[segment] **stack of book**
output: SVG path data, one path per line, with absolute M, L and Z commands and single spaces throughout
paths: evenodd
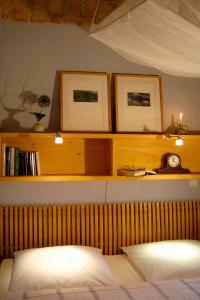
M 25 151 L 21 151 L 19 148 L 15 147 L 10 147 L 5 144 L 2 144 L 2 158 L 3 156 L 2 165 L 2 176 L 33 176 L 40 175 L 40 169 L 39 152 Z

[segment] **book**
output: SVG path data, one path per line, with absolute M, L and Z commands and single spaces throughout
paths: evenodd
M 10 147 L 10 176 L 14 176 L 15 161 L 15 148 L 14 147 Z
M 2 145 L 2 165 L 1 163 L 2 167 L 2 176 L 6 176 L 6 145 L 4 142 Z
M 15 156 L 14 171 L 14 176 L 18 176 L 19 174 L 19 155 L 20 149 L 19 148 L 15 148 Z
M 10 155 L 11 151 L 10 153 L 10 147 L 8 146 L 6 146 L 6 169 L 5 167 L 6 171 L 5 169 L 6 176 L 10 176 Z
M 25 152 L 21 151 L 19 153 L 19 175 L 22 176 L 26 175 L 25 166 Z
M 37 151 L 35 152 L 36 160 L 36 175 L 41 175 L 40 164 L 39 152 Z

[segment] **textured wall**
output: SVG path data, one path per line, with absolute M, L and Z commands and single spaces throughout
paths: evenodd
M 30 131 L 35 123 L 34 118 L 25 112 L 16 112 L 20 107 L 19 95 L 25 84 L 25 89 L 30 90 L 39 95 L 44 94 L 49 95 L 52 101 L 51 107 L 46 111 L 47 115 L 44 120 L 47 131 L 56 131 L 59 126 L 59 81 L 58 74 L 59 70 L 80 70 L 133 73 L 154 74 L 160 74 L 155 70 L 128 62 L 98 42 L 89 37 L 87 32 L 80 28 L 73 26 L 21 23 L 15 23 L 3 21 L 0 26 L 0 100 L 6 108 L 0 103 L 0 131 Z M 103 182 L 93 183 L 0 183 L 0 202 L 9 203 L 18 201 L 27 202 L 31 201 L 36 202 L 46 201 L 57 202 L 61 201 L 78 202 L 95 202 L 104 201 L 107 196 L 107 201 L 137 200 L 200 199 L 200 187 L 191 187 L 191 181 L 130 182 L 112 182 L 107 185 Z M 184 122 L 193 130 L 200 130 L 200 123 L 199 119 L 200 103 L 199 93 L 200 79 L 190 79 L 174 77 L 161 74 L 163 84 L 163 98 L 165 129 L 169 126 L 172 112 L 177 116 L 181 110 L 184 115 Z

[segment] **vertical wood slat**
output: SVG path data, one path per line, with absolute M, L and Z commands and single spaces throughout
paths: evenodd
M 71 205 L 67 205 L 67 244 L 71 244 L 71 231 L 72 233 L 71 228 Z
M 94 234 L 95 240 L 94 245 L 97 249 L 99 246 L 99 206 L 97 205 L 94 206 L 95 212 L 94 211 L 95 217 L 95 219 L 94 217 L 95 223 L 95 236 Z
M 143 226 L 144 222 L 143 215 L 143 203 L 140 203 L 139 206 L 139 243 L 143 243 L 144 241 L 143 237 L 144 233 Z
M 113 255 L 121 252 L 121 247 L 131 245 L 136 243 L 156 241 L 168 239 L 200 239 L 200 201 L 172 201 L 174 202 L 147 203 L 97 204 L 84 205 L 24 206 L 0 206 L 0 257 L 12 257 L 13 251 L 36 247 L 44 247 L 53 245 L 70 244 L 72 243 L 77 244 L 99 247 L 103 249 L 105 254 Z
M 99 241 L 100 245 L 99 243 L 101 249 L 104 249 L 104 245 L 103 242 L 104 244 L 103 231 L 103 204 L 100 204 L 99 207 L 99 220 L 100 218 L 99 226 L 99 230 L 100 234 Z
M 86 245 L 89 246 L 90 242 L 90 231 L 89 233 L 90 227 L 89 219 L 90 211 L 90 207 L 88 203 L 86 206 Z M 103 213 L 102 216 L 103 217 Z M 103 220 L 103 218 L 101 219 Z
M 144 243 L 147 243 L 148 241 L 148 208 L 147 203 L 145 203 L 143 204 L 144 216 Z
M 28 208 L 26 205 L 24 208 L 24 249 L 28 249 Z M 42 245 L 41 246 L 42 248 Z
M 185 205 L 184 201 L 181 201 L 181 229 L 182 227 L 181 234 L 181 239 L 185 239 Z
M 43 232 L 44 242 L 44 247 L 47 247 L 47 236 L 48 228 L 48 224 L 47 219 L 48 221 L 47 216 L 47 208 L 45 205 L 43 208 L 43 230 L 44 228 Z
M 161 225 L 160 210 L 160 203 L 158 202 L 156 202 L 156 223 L 157 231 L 156 229 L 157 235 L 157 241 L 160 241 L 161 239 Z
M 62 234 L 61 230 L 62 231 L 61 227 L 62 221 L 62 214 L 61 207 L 60 204 L 57 208 L 57 245 L 60 246 L 61 246 L 62 242 Z
M 125 203 L 122 203 L 121 207 L 122 217 L 122 246 L 126 246 L 126 214 L 125 207 Z
M 189 201 L 189 238 L 192 239 L 193 239 L 193 214 L 192 205 L 192 201 Z
M 67 226 L 66 211 L 66 206 L 64 205 L 63 204 L 61 208 L 62 214 L 62 225 L 61 230 L 62 240 L 61 244 L 62 242 L 62 245 L 66 245 L 67 243 Z
M 5 208 L 5 257 L 8 258 L 9 256 L 9 208 L 7 205 Z
M 103 206 L 104 215 L 103 213 L 104 225 L 104 233 L 103 231 L 104 237 L 104 254 L 108 255 L 108 207 L 105 203 Z
M 161 230 L 161 240 L 165 240 L 165 215 L 164 206 L 164 202 L 163 202 L 161 203 L 160 204 L 160 214 Z
M 90 246 L 94 247 L 94 206 L 92 203 L 90 206 L 90 212 L 89 216 L 90 222 L 90 231 L 89 229 L 90 235 Z
M 113 225 L 112 210 L 112 204 L 108 204 L 108 231 L 109 235 L 108 240 L 109 238 L 109 244 L 108 251 L 109 255 L 112 255 L 113 249 Z
M 23 206 L 20 206 L 19 209 L 19 250 L 23 250 Z M 36 207 L 35 209 L 37 209 Z
M 79 245 L 81 244 L 81 233 L 80 222 L 80 218 L 81 214 L 80 209 L 81 208 L 80 205 L 77 205 L 76 208 L 76 244 Z
M 176 203 L 174 200 L 172 204 L 173 212 L 173 239 L 176 240 L 177 238 L 177 214 L 176 207 Z
M 169 209 L 169 239 L 172 240 L 173 238 L 173 215 L 172 202 L 169 202 L 169 207 L 168 205 Z
M 152 207 L 151 203 L 148 203 L 147 208 L 148 206 L 148 242 L 152 242 L 152 235 L 153 237 L 152 228 Z
M 181 229 L 182 231 L 181 224 L 181 211 L 180 202 L 177 202 L 177 239 L 181 239 Z
M 131 234 L 130 241 L 131 245 L 134 245 L 135 243 L 135 220 L 134 207 L 134 203 L 131 203 L 130 206 L 131 207 L 130 210 L 130 220 L 131 218 L 130 222 L 131 230 Z
M 139 242 L 139 204 L 137 203 L 135 203 L 135 244 L 138 244 Z
M 196 241 L 197 237 L 197 206 L 195 201 L 192 202 L 193 210 L 193 239 L 195 239 Z
M 13 255 L 13 208 L 12 205 L 9 209 L 9 218 L 10 222 L 9 229 L 9 243 L 10 251 L 9 256 L 12 257 Z
M 186 239 L 189 239 L 189 205 L 187 200 L 185 203 L 185 217 L 186 231 Z
M 86 236 L 85 232 L 86 234 L 85 227 L 85 205 L 81 205 L 81 243 L 84 247 L 85 246 L 86 240 Z
M 28 209 L 28 213 L 29 223 L 28 227 L 29 239 L 29 248 L 33 248 L 33 210 L 32 206 L 29 206 Z M 15 249 L 16 251 L 16 247 L 18 248 L 18 246 L 16 246 L 16 244 L 15 245 Z M 16 232 L 15 230 L 15 234 L 19 232 L 18 231 Z M 18 217 L 17 219 L 17 224 L 18 224 Z M 19 226 L 17 225 L 15 223 L 15 226 Z M 15 221 L 16 223 L 16 220 Z
M 157 239 L 157 235 L 156 224 L 157 226 L 156 221 L 156 203 L 153 202 L 152 205 L 152 221 L 153 237 L 152 242 L 155 242 Z
M 53 246 L 56 246 L 57 244 L 57 208 L 55 204 L 53 207 Z
M 131 232 L 130 223 L 130 204 L 128 203 L 126 203 L 126 246 L 130 246 L 130 230 Z
M 117 252 L 120 253 L 121 253 L 121 234 L 122 236 L 121 231 L 121 204 L 117 204 L 117 225 L 118 225 L 117 227 L 118 239 Z
M 114 204 L 112 205 L 113 209 L 113 253 L 114 255 L 117 254 L 117 208 L 116 204 Z
M 38 208 L 38 238 L 39 242 L 38 245 L 39 247 L 43 247 L 44 243 L 43 242 L 43 215 L 42 208 L 40 205 Z
M 164 204 L 164 208 L 165 224 L 165 239 L 168 240 L 169 240 L 169 211 L 168 202 L 165 202 Z
M 76 207 L 77 206 L 73 205 L 71 207 L 72 211 L 71 209 L 71 223 L 72 239 L 72 245 L 75 245 L 76 243 L 76 218 L 75 220 L 76 216 Z

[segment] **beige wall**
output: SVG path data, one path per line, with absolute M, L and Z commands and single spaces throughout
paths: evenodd
M 191 130 L 200 130 L 200 121 L 199 117 L 200 107 L 200 79 L 192 79 L 180 78 L 161 74 L 155 70 L 131 63 L 122 58 L 106 47 L 88 36 L 88 32 L 73 25 L 68 26 L 60 25 L 21 23 L 15 23 L 2 21 L 0 25 L 0 99 L 6 107 L 7 112 L 0 103 L 0 131 L 31 131 L 35 122 L 34 118 L 25 112 L 15 113 L 14 109 L 18 109 L 21 103 L 19 97 L 20 92 L 25 88 L 39 95 L 46 94 L 50 96 L 52 103 L 44 120 L 46 131 L 56 131 L 59 127 L 59 79 L 58 74 L 59 70 L 76 70 L 105 71 L 111 73 L 117 72 L 145 74 L 160 74 L 163 82 L 163 100 L 165 129 L 169 126 L 172 113 L 177 117 L 181 110 L 184 116 L 184 123 L 188 125 Z M 185 181 L 131 182 L 111 182 L 107 184 L 103 182 L 81 183 L 0 183 L 0 202 L 9 203 L 21 201 L 46 202 L 66 201 L 71 202 L 104 202 L 106 197 L 107 201 L 137 200 L 200 199 L 200 193 L 199 180 L 196 187 L 191 187 L 191 182 Z M 15 117 L 9 118 L 8 111 Z

